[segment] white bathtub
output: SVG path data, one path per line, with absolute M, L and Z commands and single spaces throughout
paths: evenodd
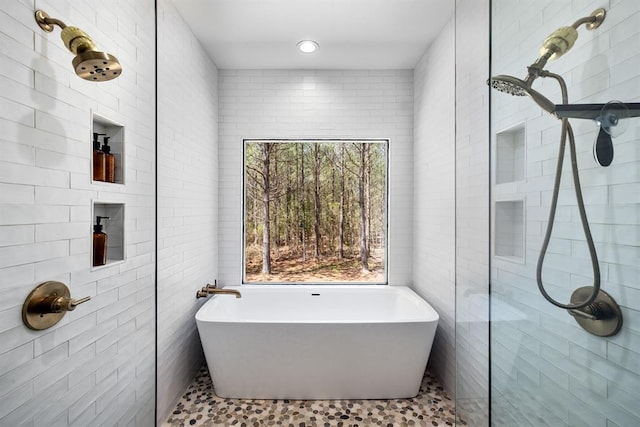
M 216 394 L 221 397 L 265 399 L 381 399 L 414 397 L 418 392 L 429 355 L 439 317 L 433 308 L 407 287 L 391 286 L 360 286 L 245 285 L 224 287 L 241 291 L 243 297 L 238 299 L 232 295 L 214 295 L 196 314 L 197 325 Z

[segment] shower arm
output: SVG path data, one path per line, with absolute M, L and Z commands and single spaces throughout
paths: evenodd
M 62 29 L 64 29 L 68 26 L 60 20 L 55 18 L 51 18 L 48 14 L 41 10 L 37 10 L 35 15 L 35 19 L 38 24 L 43 30 L 48 32 L 52 32 L 54 28 L 53 26 L 56 25 Z
M 579 19 L 572 24 L 573 29 L 578 29 L 579 26 L 584 24 L 588 30 L 592 30 L 597 28 L 601 25 L 604 20 L 606 16 L 606 12 L 604 8 L 600 8 L 595 10 L 592 14 L 586 17 Z
M 557 59 L 572 47 L 575 40 L 578 36 L 577 29 L 584 24 L 587 30 L 592 30 L 598 28 L 602 23 L 606 17 L 606 13 L 605 9 L 601 8 L 595 10 L 591 15 L 581 18 L 576 21 L 569 27 L 563 27 L 558 29 L 552 33 L 546 38 L 542 48 L 540 57 L 531 65 L 527 67 L 528 71 L 528 75 L 524 81 L 528 83 L 538 77 L 543 77 L 544 67 L 550 59 Z M 558 38 L 569 44 L 565 46 L 554 41 L 554 38 Z M 568 32 L 573 34 L 573 38 L 570 42 L 566 40 L 571 34 L 564 34 L 566 29 L 570 31 Z

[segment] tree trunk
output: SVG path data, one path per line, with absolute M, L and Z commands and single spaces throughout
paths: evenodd
M 367 272 L 369 271 L 368 260 L 366 226 L 367 222 L 365 195 L 365 158 L 366 160 L 365 151 L 365 144 L 363 143 L 360 148 L 360 157 L 358 187 L 358 200 L 360 212 L 360 252 L 361 266 L 362 270 Z
M 263 155 L 262 162 L 263 190 L 262 194 L 263 214 L 263 238 L 262 261 L 262 273 L 267 275 L 271 274 L 270 238 L 269 198 L 270 188 L 269 166 L 270 158 L 271 143 L 262 143 Z
M 364 144 L 363 149 L 365 153 L 365 158 L 364 156 L 365 164 L 365 211 L 366 225 L 365 229 L 366 243 L 366 249 L 367 257 L 370 257 L 371 224 L 371 173 L 370 150 L 370 144 Z
M 345 152 L 343 143 L 340 147 L 339 172 L 340 185 L 339 204 L 339 230 L 338 255 L 339 259 L 343 259 L 344 255 L 345 211 Z
M 319 144 L 315 144 L 314 147 L 314 218 L 314 232 L 315 236 L 314 255 L 317 260 L 321 254 L 320 245 L 321 241 L 320 228 L 320 157 Z
M 275 251 L 276 261 L 280 255 L 280 246 L 281 242 L 280 233 L 279 221 L 280 207 L 280 200 L 278 196 L 274 198 L 272 217 L 273 221 L 272 240 L 275 246 Z M 276 150 L 271 156 L 275 156 L 273 163 L 274 174 L 273 175 L 276 181 L 274 184 L 275 189 L 279 188 L 280 178 L 278 169 L 278 165 L 280 161 L 279 151 Z
M 258 238 L 259 236 L 259 228 L 258 226 L 259 222 L 257 212 L 259 212 L 258 205 L 258 200 L 255 196 L 253 199 L 253 223 L 254 225 L 253 230 L 254 244 L 257 248 L 259 240 Z
M 305 194 L 305 175 L 304 156 L 305 152 L 303 144 L 300 144 L 301 151 L 300 160 L 300 187 L 298 192 L 300 199 L 300 218 L 299 222 L 300 230 L 300 237 L 302 254 L 301 255 L 302 261 L 306 261 L 306 230 L 305 203 L 306 199 Z

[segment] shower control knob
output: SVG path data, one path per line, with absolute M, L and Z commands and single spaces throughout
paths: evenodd
M 90 300 L 89 296 L 76 300 L 71 298 L 68 287 L 63 283 L 55 281 L 49 281 L 41 284 L 34 289 L 28 296 L 23 304 L 22 315 L 23 321 L 28 328 L 36 330 L 46 329 L 58 323 L 64 316 L 67 311 L 73 311 L 77 306 Z
M 568 310 L 568 313 L 573 316 L 577 323 L 584 329 L 590 333 L 597 336 L 604 337 L 615 335 L 620 329 L 622 325 L 622 313 L 617 303 L 609 294 L 604 291 L 600 290 L 597 296 L 593 302 L 585 307 L 578 309 Z M 571 297 L 571 303 L 576 304 L 589 298 L 593 288 L 589 286 L 576 289 Z
M 77 300 L 62 296 L 53 295 L 43 299 L 35 306 L 42 314 L 53 313 L 60 313 L 66 311 L 72 311 L 80 304 L 86 302 L 91 299 L 89 296 Z

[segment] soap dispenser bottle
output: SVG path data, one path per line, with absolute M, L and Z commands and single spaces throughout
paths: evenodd
M 107 234 L 103 232 L 103 225 L 100 223 L 102 219 L 110 219 L 109 217 L 103 216 L 96 216 L 96 224 L 94 225 L 93 242 L 93 266 L 101 266 L 106 264 L 107 260 Z
M 105 156 L 105 182 L 115 183 L 115 156 L 110 153 L 111 149 L 109 145 L 109 136 L 105 136 L 103 141 L 102 150 Z
M 101 150 L 100 143 L 98 139 L 99 136 L 102 136 L 106 134 L 95 133 L 94 131 L 93 136 L 93 181 L 106 181 L 105 162 L 105 153 Z

